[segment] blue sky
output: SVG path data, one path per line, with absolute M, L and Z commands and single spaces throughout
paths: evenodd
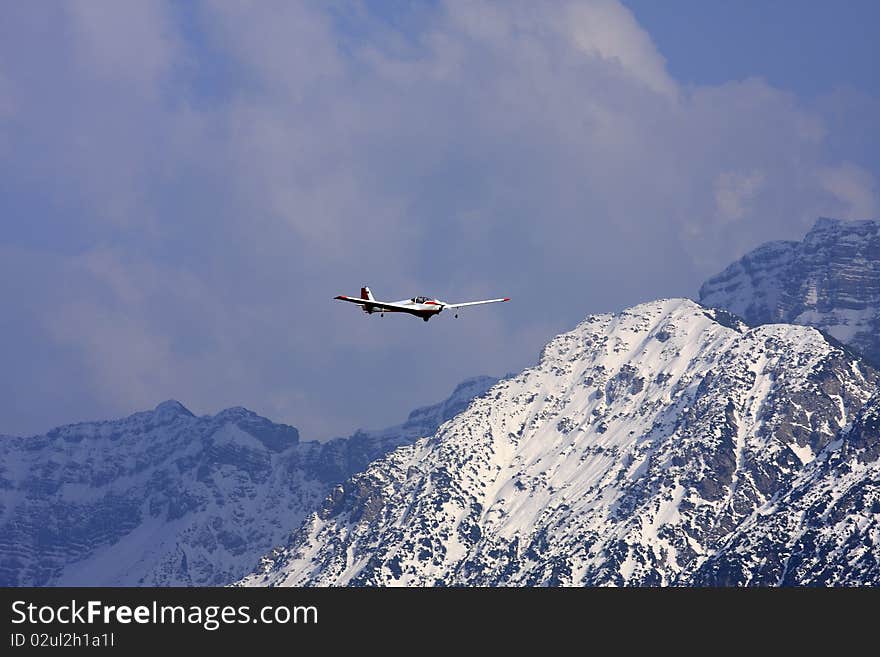
M 799 239 L 819 214 L 852 219 L 878 216 L 878 89 L 875 3 L 596 0 L 583 2 L 257 3 L 86 2 L 9 4 L 0 23 L 0 198 L 4 207 L 0 251 L 0 433 L 33 433 L 66 422 L 124 415 L 175 397 L 199 414 L 238 404 L 299 427 L 306 438 L 325 438 L 397 422 L 413 407 L 440 400 L 465 376 L 515 371 L 534 362 L 543 343 L 591 313 L 609 311 L 661 296 L 695 295 L 701 281 L 765 239 Z M 510 295 L 512 303 L 425 323 L 406 317 L 368 318 L 330 299 L 369 283 L 379 298 L 426 294 L 454 300 Z
M 876 64 L 878 52 L 876 29 L 880 16 L 880 4 L 871 0 L 847 0 L 840 2 L 813 0 L 681 0 L 662 2 L 654 0 L 623 0 L 649 34 L 666 60 L 671 75 L 684 84 L 720 84 L 729 80 L 759 75 L 773 85 L 793 92 L 806 99 L 822 96 L 839 87 L 849 86 L 875 96 L 880 95 L 880 78 Z

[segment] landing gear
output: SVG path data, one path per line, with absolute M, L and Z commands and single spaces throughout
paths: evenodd
M 456 317 L 456 319 L 460 316 L 456 313 L 454 316 L 455 319 Z
M 430 318 L 428 317 L 423 317 L 423 320 L 426 322 L 428 322 Z
M 384 317 L 384 313 L 380 313 L 380 317 Z

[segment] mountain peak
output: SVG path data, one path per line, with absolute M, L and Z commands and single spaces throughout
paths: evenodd
M 169 399 L 158 404 L 154 409 L 154 413 L 167 414 L 176 414 L 180 415 L 193 416 L 193 413 L 177 400 Z
M 557 345 L 567 345 L 575 334 L 594 334 L 597 330 L 615 334 L 618 352 L 640 348 L 646 339 L 653 338 L 662 343 L 677 332 L 694 335 L 715 325 L 741 333 L 748 329 L 747 325 L 736 316 L 721 310 L 708 308 L 689 298 L 682 297 L 661 299 L 640 304 L 615 313 L 589 315 L 571 332 L 556 337 L 542 350 L 542 359 L 549 353 L 555 353 Z
M 839 219 L 821 216 L 816 219 L 811 231 L 825 230 L 831 228 L 839 228 L 843 222 Z
M 173 399 L 169 399 L 157 405 L 152 413 L 153 418 L 161 422 L 169 422 L 180 417 L 194 417 L 194 414 L 179 402 Z
M 226 420 L 230 420 L 253 417 L 259 417 L 256 413 L 245 407 L 241 406 L 234 406 L 222 410 L 216 414 L 215 418 Z
M 880 221 L 849 221 L 820 217 L 802 241 L 764 243 L 704 283 L 699 294 L 701 304 L 725 309 L 742 317 L 751 325 L 785 322 L 816 327 L 853 348 L 875 363 L 880 363 Z
M 810 232 L 814 232 L 832 230 L 842 230 L 846 231 L 851 230 L 862 230 L 874 228 L 880 228 L 880 224 L 875 220 L 870 219 L 852 220 L 844 220 L 835 218 L 823 217 L 818 217 Z
M 578 324 L 574 331 L 591 331 L 595 324 L 612 320 L 624 321 L 628 318 L 641 318 L 652 323 L 660 322 L 667 318 L 671 318 L 677 315 L 685 315 L 693 313 L 702 308 L 696 302 L 687 298 L 665 298 L 638 304 L 617 312 L 590 314 Z M 565 332 L 552 340 L 557 340 L 567 335 Z

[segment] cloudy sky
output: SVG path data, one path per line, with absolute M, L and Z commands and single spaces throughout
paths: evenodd
M 880 172 L 878 2 L 862 1 L 597 0 L 593 1 L 167 2 L 3 2 L 0 16 L 0 432 L 28 434 L 66 422 L 122 416 L 174 397 L 199 414 L 241 404 L 320 439 L 398 422 L 411 408 L 441 399 L 465 376 L 516 371 L 534 362 L 543 343 L 591 313 L 615 310 L 655 297 L 695 295 L 701 281 L 764 240 L 799 239 L 820 214 L 847 219 L 878 217 Z M 425 294 L 455 301 L 509 295 L 513 302 L 425 322 L 410 317 L 367 317 L 331 297 L 356 292 L 365 283 L 382 299 Z

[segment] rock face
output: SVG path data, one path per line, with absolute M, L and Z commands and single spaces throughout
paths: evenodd
M 546 346 L 537 365 L 499 383 L 434 435 L 391 452 L 345 482 L 292 534 L 288 546 L 274 550 L 242 585 L 620 585 L 795 583 L 825 584 L 878 583 L 877 403 L 865 405 L 878 388 L 878 372 L 813 328 L 785 325 L 749 328 L 734 317 L 681 298 L 647 303 L 618 314 L 593 316 Z
M 880 394 L 862 409 L 850 427 L 843 431 L 834 446 L 803 471 L 775 502 L 769 504 L 729 537 L 715 556 L 703 564 L 689 581 L 693 584 L 721 586 L 733 584 L 768 585 L 880 585 Z
M 742 317 L 751 325 L 783 322 L 817 327 L 854 348 L 875 363 L 880 365 L 880 221 L 844 221 L 820 218 L 802 242 L 786 241 L 767 243 L 754 250 L 705 283 L 699 291 L 700 302 L 704 305 L 726 309 Z
M 196 417 L 176 401 L 163 402 L 156 409 L 114 421 L 69 425 L 32 438 L 0 437 L 0 585 L 221 585 L 231 583 L 253 570 L 262 554 L 285 541 L 288 532 L 329 495 L 334 486 L 388 451 L 433 432 L 498 380 L 485 376 L 465 381 L 444 403 L 414 411 L 404 424 L 378 432 L 360 431 L 349 438 L 325 442 L 301 442 L 296 428 L 271 422 L 243 408 L 230 408 L 214 416 Z

